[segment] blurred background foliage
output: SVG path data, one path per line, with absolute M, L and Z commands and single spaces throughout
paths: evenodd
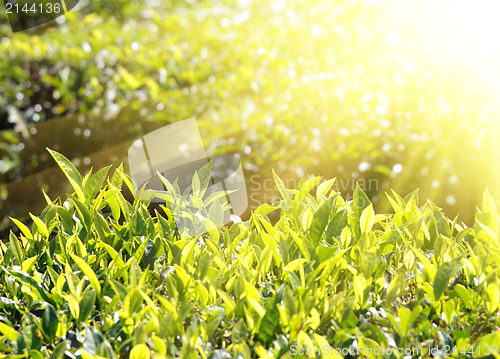
M 154 129 L 195 116 L 209 154 L 240 153 L 244 165 L 252 208 L 274 196 L 275 189 L 269 186 L 272 168 L 292 187 L 294 182 L 316 175 L 337 178 L 337 189 L 348 197 L 358 180 L 380 211 L 390 210 L 384 193 L 392 189 L 401 194 L 420 188 L 422 198 L 430 198 L 452 216 L 460 212 L 460 219 L 470 224 L 485 187 L 495 194 L 499 186 L 498 128 L 499 55 L 490 37 L 499 34 L 489 27 L 487 7 L 475 12 L 460 2 L 348 0 L 344 1 L 314 0 L 167 1 L 81 0 L 80 7 L 53 23 L 13 35 L 4 15 L 0 20 L 0 221 L 5 229 L 8 215 L 20 216 L 44 207 L 42 187 L 53 197 L 65 190 L 45 147 L 60 151 L 83 170 L 126 161 L 127 150 L 133 140 Z

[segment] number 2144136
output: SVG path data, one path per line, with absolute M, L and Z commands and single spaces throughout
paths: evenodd
M 48 13 L 46 14 L 55 13 L 57 14 L 62 12 L 63 10 L 60 3 L 53 4 L 49 2 L 44 3 L 42 2 L 38 4 L 31 4 L 23 3 L 25 4 L 14 3 L 16 4 L 8 3 L 6 5 L 6 13 L 9 14 L 23 14 L 21 13 L 27 14 L 31 13 L 32 14 L 37 14 Z

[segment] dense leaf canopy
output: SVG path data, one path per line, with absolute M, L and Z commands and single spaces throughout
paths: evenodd
M 287 189 L 276 175 L 275 180 L 283 199 L 271 205 L 265 204 L 256 209 L 249 220 L 218 229 L 209 226 L 206 234 L 181 240 L 170 204 L 183 195 L 164 179 L 169 190 L 160 195 L 168 201 L 152 215 L 148 212 L 144 189 L 138 189 L 120 167 L 108 178 L 109 168 L 82 177 L 64 156 L 52 152 L 76 191 L 61 201 L 47 198 L 48 205 L 39 216 L 31 215 L 34 223 L 31 228 L 14 219 L 21 232 L 0 245 L 0 352 L 20 354 L 28 353 L 35 358 L 49 357 L 103 358 L 196 357 L 290 358 L 298 350 L 348 349 L 352 346 L 417 350 L 412 357 L 430 358 L 430 349 L 445 351 L 448 345 L 455 358 L 471 357 L 476 348 L 498 345 L 499 268 L 500 256 L 498 216 L 494 199 L 486 192 L 473 229 L 448 219 L 431 201 L 421 206 L 417 192 L 401 197 L 394 193 L 387 198 L 394 210 L 392 215 L 377 215 L 364 192 L 358 186 L 351 201 L 346 201 L 332 188 L 333 182 L 314 178 L 297 189 Z M 132 203 L 125 200 L 121 192 L 127 186 L 136 196 Z M 374 358 L 379 356 L 364 352 L 361 357 Z M 278 215 L 274 224 L 268 217 L 273 213 Z M 200 203 L 201 199 L 191 198 L 190 204 Z M 217 206 L 215 201 L 200 206 Z

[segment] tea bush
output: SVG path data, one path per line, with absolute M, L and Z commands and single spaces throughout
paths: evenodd
M 167 191 L 155 194 L 165 199 L 165 204 L 153 212 L 147 209 L 152 193 L 138 188 L 119 167 L 108 177 L 109 167 L 82 177 L 68 159 L 55 152 L 51 152 L 75 190 L 64 200 L 51 200 L 46 193 L 47 207 L 39 216 L 32 215 L 32 228 L 12 218 L 21 232 L 0 245 L 0 354 L 0 358 L 163 358 L 167 357 L 200 358 L 287 358 L 299 348 L 349 348 L 352 344 L 375 348 L 421 348 L 423 358 L 429 358 L 431 347 L 457 358 L 474 357 L 472 351 L 500 344 L 499 320 L 499 220 L 495 202 L 486 190 L 473 229 L 449 219 L 430 201 L 420 207 L 417 190 L 403 198 L 393 192 L 388 198 L 394 214 L 374 214 L 373 206 L 361 189 L 357 187 L 352 201 L 346 201 L 332 189 L 335 180 L 311 179 L 297 189 L 286 189 L 279 177 L 274 176 L 283 200 L 257 208 L 246 223 L 234 218 L 233 226 L 216 228 L 224 210 L 215 195 L 202 201 L 208 171 L 195 173 L 190 198 L 163 178 Z M 213 222 L 205 218 L 208 233 L 182 240 L 169 204 L 188 197 L 190 206 L 200 207 L 201 219 L 210 211 Z M 135 194 L 133 204 L 126 201 L 123 195 L 125 188 Z M 275 222 L 268 218 L 273 211 L 278 214 Z M 381 357 L 367 352 L 362 357 Z
M 64 122 L 67 117 L 92 114 L 109 119 L 125 106 L 140 108 L 144 119 L 169 123 L 196 116 L 208 148 L 219 153 L 241 153 L 246 170 L 260 176 L 259 183 L 272 178 L 272 169 L 278 170 L 284 179 L 301 179 L 313 174 L 336 178 L 343 194 L 352 194 L 354 179 L 378 179 L 378 186 L 366 192 L 375 204 L 385 204 L 383 192 L 393 188 L 399 192 L 418 187 L 453 216 L 458 212 L 469 226 L 474 222 L 474 209 L 485 187 L 489 186 L 494 194 L 500 182 L 497 153 L 499 104 L 496 97 L 498 81 L 489 72 L 496 73 L 496 61 L 492 68 L 471 63 L 470 56 L 446 53 L 445 46 L 433 47 L 436 36 L 431 30 L 426 37 L 416 29 L 426 29 L 416 12 L 397 12 L 398 1 L 370 1 L 289 0 L 285 2 L 264 0 L 218 1 L 95 1 L 81 0 L 82 10 L 69 12 L 59 23 L 13 35 L 6 22 L 0 23 L 0 129 L 10 118 L 8 109 L 15 108 L 29 125 L 50 119 Z M 0 133 L 0 199 L 8 195 L 3 184 L 22 177 L 22 167 L 36 168 L 42 161 L 42 153 L 18 156 L 28 142 L 21 133 Z M 479 61 L 492 58 L 473 53 Z M 72 159 L 79 154 L 65 153 Z

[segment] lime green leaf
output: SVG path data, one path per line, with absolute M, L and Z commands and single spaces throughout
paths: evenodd
M 275 172 L 273 169 L 273 174 L 274 180 L 283 199 L 287 199 L 289 198 L 287 189 L 285 187 L 282 180 L 281 179 Z
M 486 211 L 486 208 L 495 212 L 497 212 L 496 204 L 494 199 L 490 193 L 488 189 L 486 189 L 483 194 L 483 211 Z
M 138 80 L 122 66 L 118 66 L 118 71 L 121 76 L 127 85 L 132 89 L 135 89 L 140 86 L 138 85 L 140 84 Z
M 253 212 L 256 214 L 262 215 L 266 215 L 276 210 L 276 208 L 266 203 L 265 203 L 261 205 Z
M 422 264 L 423 264 L 428 276 L 430 281 L 433 282 L 437 271 L 436 267 L 432 265 L 431 261 L 419 250 L 415 248 L 412 247 L 414 253 L 418 258 Z
M 498 237 L 491 228 L 484 224 L 480 222 L 476 219 L 476 222 L 482 231 L 484 231 L 488 239 L 492 241 L 494 243 L 498 245 L 499 244 L 499 240 Z
M 22 271 L 30 273 L 31 269 L 38 258 L 38 256 L 36 255 L 32 257 L 27 259 L 22 263 L 21 268 Z
M 14 218 L 10 217 L 9 217 L 16 225 L 21 231 L 27 239 L 33 239 L 32 233 L 31 232 L 28 227 L 18 220 Z
M 91 267 L 81 258 L 71 253 L 71 257 L 82 271 L 83 273 L 88 279 L 93 288 L 94 288 L 99 296 L 101 289 L 101 287 L 99 281 L 97 277 Z
M 73 164 L 65 157 L 57 152 L 47 148 L 47 149 L 64 173 L 65 174 L 78 197 L 81 202 L 85 202 L 85 196 L 82 188 L 83 184 L 82 178 L 80 174 Z
M 30 216 L 34 222 L 40 233 L 46 238 L 48 238 L 49 237 L 49 233 L 47 227 L 43 221 L 39 218 L 30 213 L 29 214 Z
M 134 346 L 131 351 L 129 357 L 129 359 L 150 359 L 150 351 L 149 347 L 145 344 L 137 344 L 139 345 Z
M 15 341 L 18 339 L 19 335 L 19 333 L 13 329 L 12 328 L 12 327 L 0 321 L 0 333 L 1 333 L 7 337 L 10 341 Z
M 476 340 L 474 346 L 477 347 L 480 345 L 484 347 L 485 346 L 489 346 L 498 345 L 500 342 L 500 331 L 495 331 L 497 332 L 492 333 L 482 336 Z
M 352 206 L 354 215 L 354 219 L 359 222 L 360 220 L 361 215 L 363 212 L 371 203 L 368 198 L 364 192 L 357 183 L 356 186 L 353 196 Z
M 455 286 L 455 290 L 460 298 L 469 309 L 473 309 L 473 306 L 471 296 L 469 292 L 465 287 L 460 284 L 458 284 Z
M 370 231 L 373 226 L 375 220 L 375 216 L 373 208 L 373 204 L 370 203 L 370 205 L 364 209 L 361 215 L 360 220 L 360 228 L 362 233 L 366 233 Z
M 412 323 L 411 322 L 412 313 L 411 310 L 405 307 L 401 307 L 398 312 L 398 316 L 400 321 L 401 333 L 403 337 L 406 337 L 408 330 Z
M 322 182 L 318 187 L 316 191 L 316 196 L 318 200 L 319 201 L 321 197 L 326 195 L 326 194 L 330 189 L 334 183 L 336 179 L 334 178 L 327 181 Z

